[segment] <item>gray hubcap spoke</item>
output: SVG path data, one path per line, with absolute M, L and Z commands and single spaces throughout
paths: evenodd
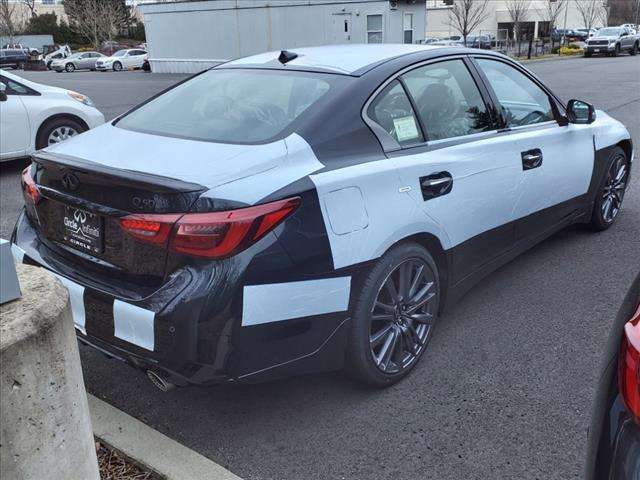
M 614 159 L 607 176 L 607 181 L 604 188 L 602 196 L 601 210 L 602 216 L 605 222 L 610 223 L 614 220 L 618 213 L 622 203 L 626 187 L 627 169 L 623 156 L 619 156 Z
M 48 138 L 48 145 L 59 143 L 68 139 L 78 134 L 78 133 L 74 128 L 66 126 L 62 126 L 53 130 L 50 134 Z
M 425 346 L 431 330 L 431 325 L 437 306 L 437 294 L 433 272 L 421 258 L 411 258 L 401 263 L 393 269 L 381 285 L 371 310 L 369 342 L 373 361 L 380 370 L 389 374 L 399 373 L 410 366 L 418 357 Z

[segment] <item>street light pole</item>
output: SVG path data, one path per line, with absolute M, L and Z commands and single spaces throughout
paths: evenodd
M 565 5 L 564 10 L 565 8 L 564 17 L 564 23 L 562 40 L 561 44 L 566 45 L 566 41 L 567 21 L 567 17 L 569 2 L 566 2 Z

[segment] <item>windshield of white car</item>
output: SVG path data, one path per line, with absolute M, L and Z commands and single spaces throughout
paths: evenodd
M 118 127 L 139 132 L 165 136 L 222 143 L 249 144 L 266 142 L 281 134 L 299 116 L 322 98 L 336 91 L 347 81 L 345 76 L 317 74 L 306 72 L 248 69 L 219 69 L 208 71 L 174 88 L 123 117 L 117 123 Z
M 126 55 L 127 51 L 128 50 L 120 50 L 116 52 L 111 56 L 115 57 L 118 57 Z
M 621 30 L 620 28 L 602 28 L 604 29 L 600 29 L 597 33 L 598 36 L 616 36 L 620 34 Z

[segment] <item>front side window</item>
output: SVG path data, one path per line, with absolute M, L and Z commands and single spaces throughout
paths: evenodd
M 530 125 L 554 120 L 550 100 L 548 94 L 522 72 L 507 64 L 496 60 L 478 59 L 478 63 L 487 77 L 497 97 L 508 127 L 513 127 Z
M 367 43 L 383 43 L 383 17 L 380 13 L 376 15 L 367 15 L 366 19 L 367 23 Z
M 413 13 L 405 13 L 403 19 L 404 23 L 403 27 L 404 33 L 404 38 L 403 40 L 405 44 L 413 44 Z
M 21 84 L 7 78 L 3 76 L 0 76 L 0 82 L 4 83 L 7 88 L 5 92 L 8 95 L 29 95 L 35 93 L 31 89 Z
M 429 140 L 438 140 L 477 133 L 491 129 L 492 125 L 488 110 L 476 85 L 470 73 L 462 60 L 450 60 L 424 66 L 411 71 L 402 77 L 413 100 Z
M 407 145 L 424 142 L 424 140 L 416 117 L 410 101 L 404 89 L 399 81 L 395 80 L 386 87 L 382 91 L 370 105 L 367 112 L 368 117 L 379 125 L 392 137 L 401 145 Z
M 333 88 L 348 80 L 340 76 L 322 75 L 299 72 L 286 72 L 251 69 L 220 69 L 208 71 L 174 88 L 121 118 L 116 125 L 122 128 L 151 134 L 206 141 L 243 144 L 265 142 L 280 134 L 300 115 Z

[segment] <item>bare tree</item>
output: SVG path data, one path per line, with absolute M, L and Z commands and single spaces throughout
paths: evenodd
M 606 7 L 603 7 L 602 0 L 576 0 L 576 7 L 582 19 L 584 28 L 591 29 L 599 18 L 602 20 L 602 14 Z
M 566 5 L 566 0 L 547 0 L 546 7 L 545 15 L 546 19 L 549 23 L 549 29 L 551 33 L 557 26 L 558 19 L 562 13 Z
M 453 28 L 461 34 L 465 45 L 467 36 L 477 28 L 482 22 L 488 18 L 489 14 L 487 8 L 490 0 L 454 0 L 447 19 L 447 24 Z
M 65 0 L 64 4 L 65 12 L 69 18 L 69 22 L 73 29 L 92 43 L 94 48 L 98 49 L 102 41 L 110 39 L 114 36 L 127 21 L 129 15 L 124 0 Z
M 124 2 L 118 1 L 102 1 L 100 5 L 101 28 L 102 34 L 106 40 L 112 40 L 114 36 L 118 34 L 121 29 L 126 26 L 129 18 L 129 12 L 127 7 Z
M 29 9 L 31 17 L 33 17 L 37 16 L 36 9 L 36 0 L 19 0 L 19 3 L 26 6 Z
M 615 4 L 610 1 L 603 3 L 602 7 L 598 15 L 598 19 L 601 25 L 605 27 L 609 26 L 611 18 L 611 13 L 613 8 Z M 621 21 L 617 24 L 628 23 L 630 22 Z
M 0 0 L 0 35 L 8 38 L 9 43 L 15 43 L 15 36 L 23 32 L 26 23 L 21 10 L 16 3 L 5 0 Z
M 530 0 L 507 0 L 506 7 L 513 25 L 514 33 L 514 39 L 518 44 L 518 56 L 520 56 L 521 51 L 520 49 L 522 33 L 522 24 L 527 18 L 530 6 Z

